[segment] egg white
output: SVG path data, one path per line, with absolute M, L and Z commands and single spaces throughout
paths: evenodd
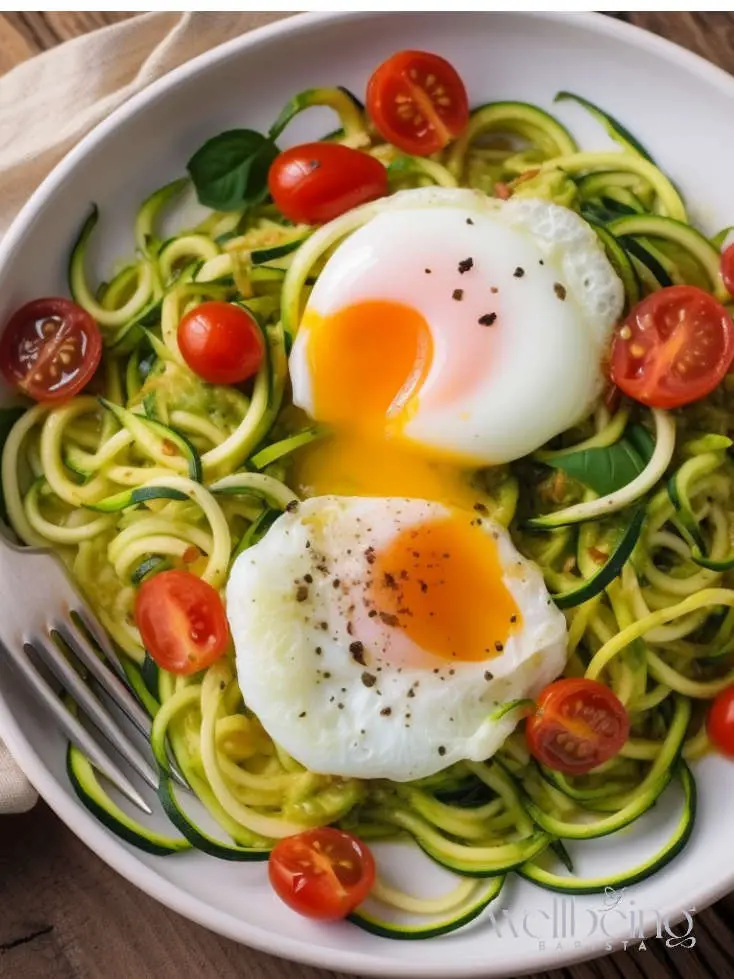
M 374 216 L 339 245 L 316 280 L 307 309 L 325 318 L 353 304 L 376 300 L 400 302 L 418 311 L 428 323 L 433 343 L 433 364 L 414 398 L 401 435 L 430 452 L 462 457 L 474 463 L 500 464 L 529 454 L 588 415 L 603 386 L 602 359 L 613 328 L 623 308 L 624 290 L 592 228 L 574 211 L 539 199 L 499 201 L 474 191 L 433 187 L 402 192 L 374 207 Z M 309 328 L 303 327 L 296 338 L 289 363 L 295 403 L 318 419 L 309 366 Z M 498 316 L 493 326 L 479 323 L 487 314 Z M 471 258 L 471 267 L 462 273 L 460 263 Z
M 521 627 L 508 637 L 502 653 L 482 662 L 448 661 L 423 654 L 420 667 L 390 665 L 391 644 L 410 642 L 401 632 L 367 616 L 364 603 L 367 548 L 380 552 L 401 530 L 451 515 L 443 504 L 394 498 L 329 497 L 314 497 L 281 516 L 258 544 L 237 557 L 227 587 L 227 612 L 236 651 L 238 679 L 244 700 L 276 742 L 311 771 L 336 775 L 404 781 L 430 775 L 461 759 L 484 760 L 500 747 L 516 723 L 510 716 L 494 721 L 490 715 L 504 702 L 535 694 L 562 671 L 565 662 L 566 626 L 564 617 L 552 603 L 539 570 L 519 555 L 505 530 L 488 519 L 481 520 L 484 531 L 495 539 L 503 571 L 503 580 L 521 612 Z M 364 681 L 365 666 L 349 652 L 355 636 L 367 636 L 370 648 L 389 650 L 369 666 L 377 681 L 369 687 Z M 306 594 L 298 589 L 308 574 L 313 580 Z

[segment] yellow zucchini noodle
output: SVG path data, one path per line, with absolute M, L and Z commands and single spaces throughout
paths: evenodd
M 705 704 L 734 679 L 733 527 L 730 378 L 706 401 L 669 414 L 624 402 L 613 413 L 603 408 L 530 458 L 479 473 L 480 501 L 509 530 L 519 550 L 538 564 L 570 627 L 567 676 L 596 678 L 611 687 L 629 711 L 632 734 L 619 755 L 588 775 L 571 778 L 543 768 L 530 758 L 521 729 L 487 763 L 462 763 L 415 783 L 365 782 L 310 773 L 269 738 L 238 687 L 232 655 L 193 677 L 176 677 L 158 669 L 146 655 L 133 616 L 136 587 L 162 569 L 183 566 L 222 590 L 233 558 L 258 540 L 296 494 L 289 485 L 291 456 L 321 433 L 295 422 L 287 384 L 286 352 L 314 277 L 334 247 L 370 216 L 369 204 L 320 229 L 291 225 L 270 202 L 237 212 L 213 212 L 202 222 L 163 242 L 159 228 L 163 210 L 172 210 L 187 181 L 176 181 L 144 202 L 136 224 L 137 255 L 110 282 L 95 289 L 87 284 L 83 269 L 97 214 L 87 221 L 72 258 L 72 294 L 98 320 L 104 336 L 103 401 L 87 393 L 61 405 L 32 407 L 18 418 L 3 446 L 2 489 L 9 523 L 22 541 L 58 551 L 124 657 L 131 685 L 153 717 L 153 746 L 162 771 L 161 799 L 184 838 L 155 837 L 161 854 L 193 845 L 227 859 L 264 857 L 277 839 L 308 827 L 335 823 L 369 840 L 411 837 L 432 857 L 458 873 L 457 888 L 441 900 L 409 896 L 379 881 L 375 899 L 409 914 L 464 922 L 480 912 L 511 870 L 560 890 L 601 890 L 616 878 L 582 879 L 557 869 L 569 859 L 561 840 L 600 836 L 627 825 L 649 808 L 673 778 L 682 782 L 688 808 L 667 847 L 629 875 L 629 880 L 644 878 L 677 852 L 690 835 L 695 788 L 687 766 L 709 748 L 703 721 Z M 465 135 L 433 158 L 413 158 L 378 140 L 360 108 L 335 89 L 312 91 L 303 105 L 329 104 L 340 112 L 342 129 L 328 138 L 369 152 L 387 166 L 391 191 L 423 186 L 468 187 L 503 196 L 544 198 L 577 210 L 595 229 L 626 289 L 627 308 L 650 291 L 675 282 L 697 284 L 727 301 L 718 277 L 719 246 L 690 226 L 679 191 L 625 130 L 596 110 L 620 149 L 582 152 L 561 123 L 536 106 L 507 101 L 475 109 Z M 250 391 L 207 385 L 188 370 L 177 347 L 176 331 L 181 316 L 207 298 L 239 302 L 252 311 L 262 329 L 267 355 Z M 597 494 L 582 478 L 593 454 L 623 451 L 635 464 L 625 485 Z M 224 832 L 217 840 L 187 823 L 182 804 L 185 795 L 169 777 L 166 743 L 195 794 Z M 86 772 L 97 800 L 128 829 L 137 825 L 108 798 L 86 762 L 72 752 L 71 769 Z M 383 933 L 367 914 L 361 924 Z

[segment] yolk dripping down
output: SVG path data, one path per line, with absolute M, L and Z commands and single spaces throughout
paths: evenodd
M 413 389 L 420 385 L 430 365 L 432 354 L 431 334 L 424 318 L 409 306 L 394 302 L 368 301 L 349 306 L 326 318 L 307 313 L 300 328 L 310 330 L 309 367 L 317 417 L 330 424 L 343 426 L 372 435 L 397 424 Z
M 439 501 L 468 509 L 477 501 L 462 470 L 450 462 L 427 457 L 401 435 L 402 427 L 416 409 L 420 388 L 430 368 L 434 351 L 429 325 L 421 314 L 406 304 L 373 299 L 346 307 L 325 318 L 308 309 L 299 328 L 309 332 L 308 361 L 314 416 L 331 427 L 333 434 L 297 453 L 295 478 L 304 495 L 345 495 L 400 496 Z
M 509 635 L 521 626 L 521 615 L 514 598 L 505 585 L 496 541 L 482 529 L 472 526 L 466 517 L 454 516 L 407 528 L 397 535 L 387 548 L 375 555 L 368 597 L 382 621 L 403 631 L 415 646 L 445 660 L 480 661 L 499 655 Z

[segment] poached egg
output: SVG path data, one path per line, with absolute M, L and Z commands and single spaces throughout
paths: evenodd
M 483 760 L 496 752 L 517 722 L 517 715 L 492 716 L 508 701 L 533 695 L 560 673 L 565 663 L 566 627 L 564 615 L 552 604 L 539 569 L 519 555 L 505 530 L 485 517 L 419 499 L 321 497 L 309 499 L 279 518 L 259 543 L 238 556 L 227 585 L 227 611 L 236 652 L 238 678 L 244 701 L 276 742 L 313 773 L 404 781 L 430 775 L 462 759 Z
M 318 276 L 306 306 L 289 361 L 295 403 L 334 434 L 299 455 L 298 481 L 305 494 L 336 493 L 418 496 L 466 506 L 473 500 L 465 479 L 467 470 L 509 462 L 532 452 L 588 415 L 603 387 L 602 359 L 624 302 L 623 287 L 594 231 L 576 212 L 540 199 L 496 200 L 474 191 L 433 187 L 402 192 L 374 206 L 374 216 L 337 246 Z

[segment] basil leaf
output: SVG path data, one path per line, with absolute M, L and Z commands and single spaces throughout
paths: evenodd
M 219 134 L 206 142 L 189 160 L 187 167 L 195 187 L 199 201 L 204 205 L 220 211 L 236 210 L 259 203 L 268 195 L 267 180 L 269 168 L 279 151 L 273 141 L 252 130 L 231 130 Z
M 0 409 L 0 454 L 3 448 L 12 428 L 20 417 L 25 413 L 26 409 L 22 407 L 17 406 Z M 2 483 L 0 481 L 0 519 L 6 519 L 7 515 L 2 487 Z
M 626 436 L 642 459 L 645 464 L 649 463 L 655 449 L 655 441 L 649 431 L 643 426 L 639 424 L 633 424 L 627 429 Z
M 645 468 L 645 462 L 638 451 L 628 439 L 624 438 L 609 447 L 588 449 L 555 458 L 547 462 L 550 466 L 563 470 L 566 474 L 582 483 L 600 496 L 604 496 L 625 486 L 636 478 Z

